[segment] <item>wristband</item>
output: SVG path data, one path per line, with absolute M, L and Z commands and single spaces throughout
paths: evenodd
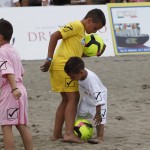
M 15 88 L 13 89 L 12 89 L 11 93 L 17 89 L 19 88 Z
M 46 60 L 51 61 L 52 61 L 52 58 L 48 57 L 47 56 Z

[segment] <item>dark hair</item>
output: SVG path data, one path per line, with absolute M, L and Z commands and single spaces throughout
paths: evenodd
M 10 41 L 13 33 L 13 28 L 11 23 L 6 20 L 2 18 L 1 20 L 0 18 L 0 34 L 3 36 L 4 40 L 9 41 Z
M 105 14 L 99 9 L 95 8 L 95 9 L 90 10 L 86 15 L 84 18 L 84 19 L 91 18 L 93 19 L 93 22 L 97 23 L 101 21 L 102 25 L 105 26 L 106 25 L 106 21 Z
M 84 69 L 85 65 L 83 61 L 80 57 L 71 57 L 66 63 L 64 67 L 65 72 L 68 74 L 76 74 L 80 72 L 80 71 Z

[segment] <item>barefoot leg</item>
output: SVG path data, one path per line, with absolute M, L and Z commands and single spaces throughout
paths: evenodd
M 66 135 L 64 137 L 64 142 L 68 142 L 77 143 L 84 143 L 84 141 L 80 139 L 80 138 L 73 134 L 72 135 L 68 135 L 70 136 Z

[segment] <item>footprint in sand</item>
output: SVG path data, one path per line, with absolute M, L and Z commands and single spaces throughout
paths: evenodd
M 142 89 L 149 89 L 150 87 L 150 85 L 148 85 L 144 84 L 143 86 L 142 84 Z

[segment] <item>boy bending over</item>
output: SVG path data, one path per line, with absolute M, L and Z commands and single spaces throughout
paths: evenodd
M 104 124 L 106 123 L 107 107 L 107 90 L 105 86 L 102 83 L 99 77 L 93 72 L 85 68 L 85 67 L 84 63 L 82 59 L 78 57 L 71 57 L 66 63 L 64 69 L 65 71 L 72 80 L 77 80 L 82 91 L 83 90 L 84 91 L 84 95 L 78 107 L 77 116 L 78 117 L 82 117 L 86 119 L 93 119 L 95 123 L 97 132 L 97 137 L 94 139 L 92 139 L 88 142 L 100 143 L 100 141 L 103 141 L 104 133 Z

